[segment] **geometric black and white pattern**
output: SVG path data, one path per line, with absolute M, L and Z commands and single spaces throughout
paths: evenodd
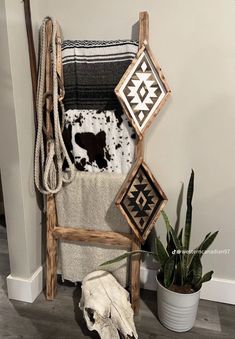
M 155 223 L 167 199 L 164 193 L 161 188 L 157 182 L 154 178 L 146 164 L 141 163 L 138 168 L 134 170 L 135 174 L 131 173 L 128 176 L 133 177 L 120 203 L 120 207 L 121 211 L 133 229 L 138 238 L 143 242 L 145 241 L 148 235 Z
M 149 54 L 147 49 L 143 49 L 145 50 L 140 54 L 135 63 L 133 63 L 133 67 L 126 78 L 119 90 L 119 94 L 127 109 L 129 114 L 134 121 L 135 127 L 137 129 L 137 133 L 143 131 L 147 123 L 156 111 L 158 107 L 168 92 L 157 69 Z

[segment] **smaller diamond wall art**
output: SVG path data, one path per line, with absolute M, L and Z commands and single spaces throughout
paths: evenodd
M 143 161 L 138 161 L 129 174 L 127 179 L 124 183 L 116 202 L 117 206 L 133 230 L 138 239 L 142 242 L 143 244 L 154 225 L 161 211 L 164 207 L 167 201 L 167 197 L 156 180 L 148 167 Z
M 148 45 L 144 45 L 139 51 L 136 57 L 126 71 L 115 90 L 115 92 L 125 112 L 140 138 L 146 130 L 151 124 L 153 120 L 169 96 L 170 90 L 165 78 L 158 63 L 156 62 Z

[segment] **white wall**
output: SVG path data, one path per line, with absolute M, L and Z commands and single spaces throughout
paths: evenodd
M 232 35 L 235 30 L 235 0 L 157 0 L 121 0 L 117 1 L 103 0 L 63 1 L 43 0 L 39 9 L 40 20 L 46 15 L 51 15 L 57 18 L 62 27 L 64 38 L 76 39 L 107 39 L 130 38 L 133 24 L 138 20 L 138 11 L 147 10 L 150 16 L 150 45 L 164 71 L 172 90 L 172 97 L 160 113 L 146 137 L 146 160 L 170 200 L 166 209 L 172 221 L 176 221 L 176 206 L 182 180 L 187 185 L 192 167 L 195 171 L 195 188 L 193 218 L 192 246 L 197 245 L 208 231 L 221 230 L 212 248 L 231 250 L 229 255 L 208 255 L 204 257 L 204 271 L 214 269 L 216 277 L 235 280 L 234 260 L 235 260 L 234 246 L 235 232 L 234 222 L 235 218 L 235 160 L 233 155 L 235 148 L 235 116 L 234 112 L 235 102 L 235 40 Z M 157 225 L 158 234 L 164 236 L 162 220 Z M 181 218 L 184 222 L 185 209 Z

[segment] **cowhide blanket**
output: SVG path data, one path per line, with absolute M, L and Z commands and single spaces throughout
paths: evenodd
M 134 154 L 135 133 L 122 110 L 114 92 L 116 86 L 137 52 L 138 46 L 137 42 L 128 40 L 106 41 L 77 41 L 65 40 L 62 45 L 62 54 L 65 88 L 65 96 L 64 100 L 65 112 L 65 127 L 63 136 L 72 161 L 75 163 L 77 169 L 81 171 L 100 172 L 106 171 L 126 174 L 129 170 L 133 162 Z
M 66 112 L 66 125 L 64 133 L 68 133 L 68 140 L 67 144 L 75 162 L 76 168 L 81 171 L 100 172 L 106 171 L 126 174 L 129 170 L 132 164 L 134 155 L 134 144 L 135 134 L 129 125 L 126 117 L 122 115 L 122 120 L 121 122 L 116 118 L 115 111 L 78 110 L 70 110 Z

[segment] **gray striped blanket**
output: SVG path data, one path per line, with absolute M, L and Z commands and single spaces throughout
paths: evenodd
M 103 110 L 118 109 L 119 105 L 114 93 L 114 89 L 118 83 L 127 68 L 136 54 L 138 49 L 138 42 L 129 40 L 93 41 L 65 40 L 62 45 L 62 58 L 64 73 L 64 79 L 66 94 L 64 101 L 65 110 L 72 109 L 92 109 Z

